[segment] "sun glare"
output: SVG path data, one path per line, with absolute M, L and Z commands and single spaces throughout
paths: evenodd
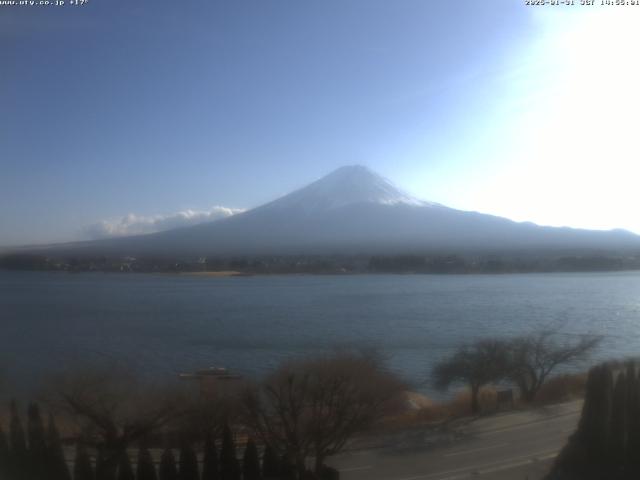
M 637 60 L 637 47 L 640 43 L 640 13 L 629 9 L 608 9 L 594 7 L 592 11 L 568 14 L 545 11 L 539 19 L 547 29 L 547 34 L 533 46 L 525 59 L 527 66 L 517 73 L 515 99 L 512 104 L 509 147 L 505 151 L 510 165 L 494 181 L 501 198 L 510 197 L 516 200 L 508 205 L 498 205 L 500 199 L 496 198 L 494 210 L 511 218 L 553 225 L 570 225 L 591 228 L 611 228 L 623 226 L 640 233 L 640 219 L 632 225 L 638 198 L 637 180 L 640 146 L 638 142 L 638 121 L 640 109 L 640 71 Z

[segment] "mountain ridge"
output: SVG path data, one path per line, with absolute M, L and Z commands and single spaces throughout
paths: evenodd
M 582 249 L 603 250 L 640 248 L 640 237 L 630 232 L 617 230 L 601 231 L 539 226 L 529 222 L 518 222 L 488 214 L 454 209 L 437 203 L 416 199 L 365 166 L 349 165 L 338 169 L 308 185 L 258 207 L 215 221 L 151 234 L 48 246 L 43 250 L 112 255 L 178 255 L 201 256 L 230 255 L 359 253 L 375 254 L 436 251 L 471 251 L 539 249 Z

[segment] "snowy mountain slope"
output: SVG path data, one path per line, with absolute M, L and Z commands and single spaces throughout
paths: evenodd
M 593 231 L 565 228 L 542 227 L 529 223 L 518 223 L 501 217 L 457 210 L 411 197 L 377 174 L 361 166 L 343 167 L 307 186 L 257 208 L 218 221 L 147 235 L 80 243 L 57 247 L 90 253 L 118 255 L 249 255 L 254 254 L 399 253 L 423 251 L 463 251 L 531 249 L 617 249 L 640 248 L 640 237 L 624 231 Z
M 270 210 L 302 209 L 309 213 L 324 211 L 339 208 L 358 203 L 370 203 L 384 205 L 405 205 L 422 206 L 437 205 L 414 198 L 393 185 L 392 183 L 363 166 L 356 165 L 342 167 L 317 181 L 305 187 L 258 208 L 263 211 Z

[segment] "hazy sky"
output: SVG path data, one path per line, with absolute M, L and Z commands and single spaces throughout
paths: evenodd
M 130 227 L 142 233 L 157 224 L 181 224 L 226 214 L 229 208 L 250 208 L 310 182 L 340 166 L 357 163 L 370 166 L 416 196 L 459 208 L 480 211 L 543 224 L 596 228 L 623 227 L 640 233 L 639 197 L 640 125 L 640 69 L 637 48 L 640 43 L 640 7 L 526 7 L 523 0 L 460 1 L 412 0 L 301 0 L 212 1 L 91 0 L 83 7 L 0 6 L 0 245 L 77 239 Z

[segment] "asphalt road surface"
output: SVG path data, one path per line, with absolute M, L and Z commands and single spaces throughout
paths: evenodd
M 329 463 L 340 470 L 342 480 L 454 480 L 472 478 L 499 480 L 537 480 L 543 478 L 559 451 L 565 444 L 569 435 L 574 431 L 579 418 L 581 402 L 573 402 L 545 408 L 481 418 L 458 428 L 455 440 L 434 442 L 432 433 L 425 431 L 412 431 L 390 437 L 380 446 L 366 450 L 354 450 L 335 458 Z

